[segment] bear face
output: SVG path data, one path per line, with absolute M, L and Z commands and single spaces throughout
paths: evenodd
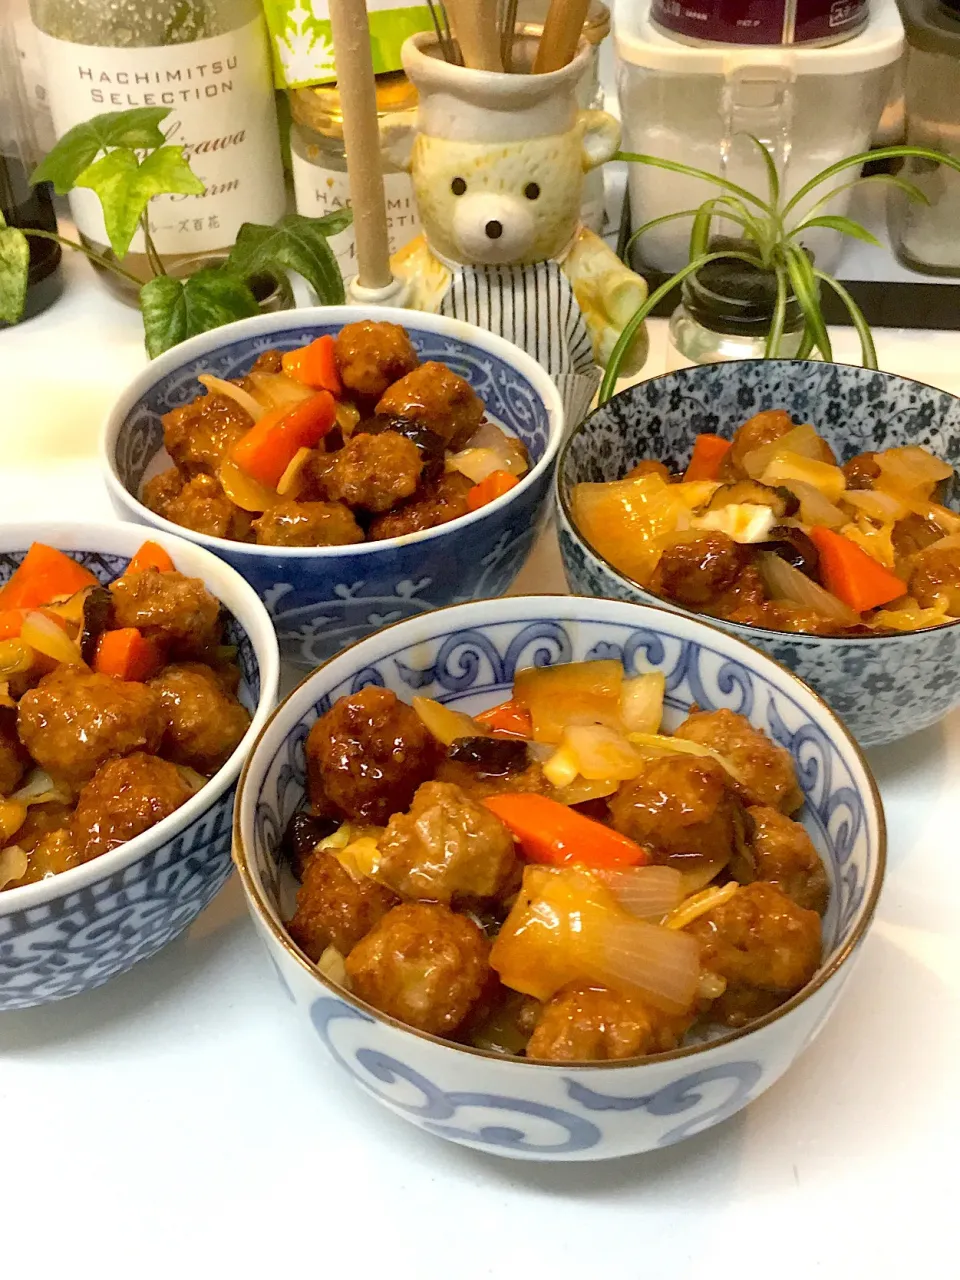
M 455 262 L 483 264 L 525 264 L 558 257 L 566 250 L 578 230 L 584 166 L 583 142 L 579 128 L 566 133 L 501 144 L 456 141 L 420 134 L 415 139 L 411 167 L 418 210 L 429 246 L 442 257 Z

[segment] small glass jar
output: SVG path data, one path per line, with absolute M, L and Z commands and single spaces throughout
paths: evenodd
M 306 216 L 317 217 L 350 206 L 350 197 L 343 134 L 343 123 L 339 91 L 335 84 L 288 91 L 291 119 L 290 133 L 291 163 L 297 211 Z M 395 252 L 416 236 L 420 229 L 410 175 L 396 168 L 384 157 L 383 171 L 390 252 Z M 376 76 L 378 116 L 414 108 L 418 104 L 417 92 L 402 71 Z M 330 244 L 338 260 L 344 279 L 355 276 L 357 268 L 353 226 L 330 238 Z
M 667 371 L 690 366 L 735 360 L 763 358 L 776 300 L 776 279 L 774 273 L 736 261 L 711 263 L 684 281 L 681 291 L 681 303 L 670 318 Z M 802 313 L 796 299 L 788 298 L 784 331 L 777 356 L 788 358 L 796 357 L 802 341 L 804 325 Z

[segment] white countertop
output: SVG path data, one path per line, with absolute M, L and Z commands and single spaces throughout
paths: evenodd
M 676 1148 L 605 1165 L 522 1165 L 465 1150 L 415 1131 L 345 1080 L 292 1017 L 246 915 L 235 878 L 188 932 L 159 955 L 98 990 L 63 1003 L 0 1016 L 0 1271 L 11 1276 L 235 1276 L 478 1280 L 482 1277 L 564 1280 L 599 1277 L 735 1280 L 955 1274 L 955 1152 L 960 1126 L 957 1062 L 960 1057 L 960 713 L 939 726 L 871 756 L 888 812 L 891 863 L 879 913 L 846 994 L 824 1033 L 789 1074 L 740 1116 Z M 0 335 L 0 519 L 112 518 L 94 459 L 99 422 L 116 391 L 144 361 L 137 315 L 103 294 L 85 263 L 69 262 L 67 295 L 50 313 Z M 957 335 L 888 331 L 877 334 L 881 366 L 960 393 Z M 564 589 L 554 542 L 549 537 L 536 551 L 516 589 Z M 664 322 L 655 322 L 648 376 L 663 368 Z M 851 332 L 837 334 L 837 358 L 856 359 Z

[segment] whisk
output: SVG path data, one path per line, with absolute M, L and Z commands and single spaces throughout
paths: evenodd
M 446 61 L 458 65 L 463 65 L 457 44 L 453 36 L 445 6 L 442 0 L 427 0 L 441 53 Z
M 518 0 L 503 0 L 499 22 L 501 59 L 504 71 L 509 73 L 513 71 L 513 52 L 518 4 Z

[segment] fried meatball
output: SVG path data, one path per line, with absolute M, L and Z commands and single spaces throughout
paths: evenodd
M 395 509 L 374 518 L 367 529 L 370 541 L 407 535 L 433 528 L 468 514 L 468 495 L 473 485 L 467 477 L 458 472 L 450 472 L 440 476 L 435 483 L 421 486 L 416 495 Z
M 791 814 L 803 804 L 803 795 L 799 788 L 792 759 L 787 751 L 777 745 L 763 732 L 754 728 L 743 716 L 726 709 L 710 712 L 693 712 L 674 732 L 675 737 L 711 748 L 731 762 L 741 780 L 734 785 L 734 790 L 747 804 L 772 806 Z
M 341 379 L 345 388 L 365 398 L 381 397 L 389 386 L 417 368 L 419 360 L 406 331 L 402 326 L 382 321 L 364 320 L 344 325 L 335 341 L 335 352 Z
M 544 1006 L 526 1048 L 526 1057 L 552 1061 L 604 1061 L 631 1058 L 675 1049 L 692 1019 L 667 1016 L 650 1006 L 638 995 L 599 986 L 573 983 L 560 989 Z
M 469 919 L 439 904 L 410 903 L 394 907 L 349 953 L 345 966 L 355 994 L 381 1011 L 414 1028 L 440 1036 L 449 1036 L 462 1024 L 483 993 L 489 974 L 489 946 L 480 928 Z
M 293 547 L 312 547 L 356 544 L 364 540 L 364 534 L 350 510 L 340 502 L 314 501 L 305 502 L 286 500 L 275 505 L 253 522 L 257 544 Z
M 356 881 L 331 853 L 322 850 L 309 858 L 303 868 L 302 882 L 297 894 L 296 910 L 287 927 L 292 939 L 314 963 L 318 962 L 324 950 L 331 945 L 346 956 L 400 900 L 387 888 L 366 877 Z
M 170 502 L 180 494 L 185 484 L 185 478 L 177 467 L 173 466 L 151 478 L 144 483 L 141 495 L 142 502 L 152 511 L 167 518 L 167 510 Z
M 623 478 L 627 480 L 641 479 L 650 476 L 657 476 L 667 483 L 673 483 L 673 477 L 667 467 L 662 462 L 648 459 L 640 462 L 628 471 Z
M 868 451 L 854 456 L 845 463 L 842 468 L 846 481 L 846 488 L 853 490 L 864 490 L 873 489 L 875 480 L 880 477 L 880 468 L 877 462 L 876 452 Z
M 169 412 L 162 417 L 165 449 L 180 470 L 189 475 L 200 473 L 215 475 L 220 463 L 227 452 L 254 425 L 251 416 L 232 399 L 218 394 L 207 394 L 197 398 L 191 403 Z
M 375 513 L 383 513 L 412 495 L 417 488 L 423 467 L 420 451 L 413 441 L 392 430 L 377 434 L 355 434 L 334 456 L 333 464 L 324 475 L 325 488 L 332 499 Z
M 452 783 L 430 781 L 419 786 L 408 814 L 393 814 L 378 844 L 382 855 L 379 876 L 403 897 L 448 903 L 455 898 L 495 898 L 513 878 L 518 864 L 513 839 L 499 818 Z
M 377 414 L 392 414 L 419 422 L 441 437 L 452 451 L 461 448 L 478 429 L 484 417 L 484 405 L 468 382 L 442 363 L 429 361 L 396 382 L 383 394 L 376 407 Z
M 753 832 L 750 843 L 754 867 L 746 881 L 762 881 L 774 884 L 798 906 L 824 915 L 828 901 L 829 886 L 825 868 L 805 828 L 770 805 L 755 805 L 748 809 L 748 816 L 752 820 Z M 744 876 L 734 869 L 735 879 L 744 880 Z
M 176 766 L 151 754 L 138 752 L 123 758 L 107 761 L 81 790 L 71 824 L 72 837 L 81 860 L 85 861 L 103 854 L 148 830 L 170 815 L 191 797 L 193 791 Z
M 166 725 L 160 747 L 162 755 L 172 762 L 188 766 L 209 777 L 222 767 L 239 743 L 250 724 L 250 715 L 237 699 L 225 692 L 214 671 L 201 664 L 178 665 L 173 663 L 148 682 L 148 686 L 157 692 L 162 704 Z
M 649 762 L 638 777 L 624 784 L 609 802 L 613 826 L 618 831 L 651 850 L 656 861 L 664 862 L 678 854 L 713 860 L 729 860 L 737 846 L 737 826 L 740 804 L 728 789 L 728 776 L 723 767 L 711 759 L 672 754 Z
M 720 593 L 704 611 L 715 617 L 742 622 L 753 625 L 764 625 L 761 620 L 767 600 L 765 584 L 755 564 L 750 562 L 726 591 Z
M 446 447 L 444 440 L 419 422 L 390 415 L 375 415 L 359 423 L 352 435 L 377 435 L 388 433 L 397 434 L 411 441 L 417 448 L 422 465 L 421 482 L 434 481 L 444 472 Z M 529 461 L 527 451 L 520 441 L 515 441 L 527 462 Z
M 7 796 L 17 789 L 29 766 L 29 758 L 17 737 L 15 713 L 6 714 L 4 710 L 0 708 L 0 797 Z
M 74 845 L 70 829 L 64 825 L 45 833 L 27 853 L 27 869 L 21 878 L 5 885 L 10 889 L 32 884 L 69 870 L 87 860 L 82 857 Z M 25 848 L 18 837 L 15 841 L 20 848 Z
M 13 842 L 28 852 L 37 848 L 46 837 L 59 830 L 69 828 L 74 806 L 73 802 L 51 801 L 43 804 L 34 804 L 29 807 L 25 821 L 15 834 Z
M 282 353 L 276 349 L 269 349 L 258 356 L 251 367 L 250 373 L 259 373 L 278 374 L 282 372 Z M 246 378 L 240 381 L 245 382 Z
M 758 1008 L 765 1012 L 783 1002 L 811 981 L 821 961 L 821 922 L 818 914 L 797 905 L 774 885 L 759 881 L 737 889 L 732 897 L 692 923 L 686 930 L 700 942 L 702 968 L 725 979 L 729 987 L 722 1000 L 713 1005 L 712 1016 L 736 1027 L 756 1016 Z M 751 997 L 756 990 L 776 1000 Z
M 153 752 L 158 748 L 164 728 L 164 717 L 159 695 L 146 685 L 63 665 L 41 679 L 37 687 L 21 697 L 18 710 L 18 732 L 21 740 L 38 765 L 75 788 L 89 780 L 107 759 L 140 751 Z
M 251 526 L 251 516 L 227 497 L 218 479 L 207 474 L 196 474 L 174 493 L 168 472 L 145 485 L 143 499 L 146 505 L 163 517 L 180 526 L 213 537 L 242 541 L 248 537 Z
M 960 548 L 952 547 L 942 549 L 932 546 L 916 555 L 909 583 L 910 594 L 914 596 L 922 608 L 935 607 L 939 597 L 946 597 L 947 611 L 954 616 L 960 616 Z
M 714 605 L 721 596 L 732 588 L 749 562 L 749 551 L 722 532 L 706 532 L 665 547 L 651 583 L 651 590 L 692 609 L 700 609 Z
M 220 605 L 200 579 L 187 577 L 177 571 L 165 572 L 149 569 L 141 573 L 125 575 L 111 583 L 116 627 L 137 627 L 149 637 L 169 646 L 172 658 L 202 657 L 221 640 Z
M 411 707 L 397 699 L 393 691 L 371 686 L 341 699 L 312 726 L 306 744 L 309 795 L 316 812 L 326 812 L 323 806 L 328 800 L 348 818 L 385 826 L 392 814 L 402 812 L 410 806 L 417 788 L 431 777 L 442 750 Z

